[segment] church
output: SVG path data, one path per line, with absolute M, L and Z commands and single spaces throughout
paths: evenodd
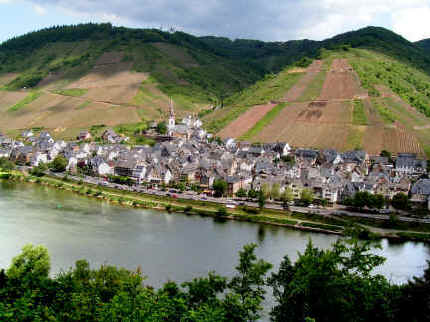
M 206 132 L 201 128 L 202 122 L 198 118 L 193 115 L 189 115 L 182 119 L 181 123 L 176 124 L 176 120 L 174 108 L 174 104 L 172 99 L 170 99 L 169 104 L 169 116 L 167 124 L 167 130 L 168 136 L 173 137 L 178 137 L 182 138 L 189 139 L 194 136 L 200 139 L 206 136 Z

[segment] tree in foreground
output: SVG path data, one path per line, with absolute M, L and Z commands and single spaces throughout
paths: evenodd
M 371 242 L 360 242 L 356 240 L 337 241 L 330 250 L 319 250 L 310 241 L 304 253 L 300 254 L 295 264 L 290 261 L 289 257 L 285 256 L 278 271 L 269 278 L 268 283 L 273 289 L 273 293 L 277 303 L 270 314 L 273 321 L 304 321 L 308 316 L 318 321 L 391 321 L 395 316 L 393 301 L 398 297 L 398 288 L 391 286 L 383 276 L 371 274 L 372 270 L 383 263 L 385 259 L 370 252 Z
M 60 274 L 54 278 L 49 277 L 50 259 L 45 247 L 28 245 L 24 247 L 21 254 L 14 258 L 9 269 L 0 271 L 0 321 L 11 321 L 161 321 L 240 321 L 255 321 L 260 318 L 261 306 L 265 292 L 264 287 L 266 274 L 272 265 L 257 258 L 255 254 L 256 244 L 245 245 L 239 256 L 239 262 L 235 276 L 231 280 L 210 272 L 207 277 L 200 277 L 179 285 L 174 282 L 168 282 L 157 290 L 143 285 L 144 277 L 140 269 L 134 271 L 103 265 L 97 270 L 90 269 L 89 263 L 85 260 L 77 261 L 74 268 Z

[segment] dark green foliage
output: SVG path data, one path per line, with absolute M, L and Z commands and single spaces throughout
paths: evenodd
M 227 215 L 228 213 L 226 207 L 222 207 L 218 208 L 218 209 L 216 213 L 218 216 L 223 217 Z
M 37 177 L 41 177 L 45 175 L 45 171 L 48 170 L 48 166 L 46 164 L 42 163 L 41 163 L 37 166 L 32 168 L 30 172 L 30 174 Z
M 409 209 L 409 199 L 407 195 L 403 193 L 397 193 L 397 194 L 393 196 L 393 198 L 391 202 L 392 206 L 397 209 L 405 210 Z
M 396 320 L 401 321 L 426 322 L 430 321 L 430 262 L 427 260 L 427 267 L 424 272 L 424 276 L 420 278 L 415 277 L 404 286 L 401 293 L 402 295 L 399 301 L 399 314 Z
M 261 315 L 261 303 L 264 298 L 264 287 L 265 276 L 271 265 L 255 257 L 255 245 L 248 245 L 241 251 L 236 275 L 230 280 L 211 272 L 205 277 L 196 278 L 179 286 L 174 282 L 168 282 L 158 290 L 143 285 L 144 277 L 139 268 L 135 271 L 104 265 L 94 271 L 86 260 L 77 261 L 74 268 L 53 277 L 49 276 L 50 259 L 45 247 L 26 245 L 21 254 L 14 258 L 13 263 L 7 271 L 0 271 L 0 320 L 11 321 L 211 321 L 256 321 Z
M 248 196 L 250 199 L 254 199 L 257 198 L 258 194 L 258 192 L 256 190 L 252 189 L 251 188 L 248 192 Z
M 295 157 L 292 155 L 288 155 L 284 156 L 281 156 L 281 160 L 291 166 L 294 166 L 295 162 Z
M 260 189 L 258 193 L 258 204 L 260 209 L 264 208 L 265 204 L 266 204 L 267 196 L 263 191 L 263 190 Z
M 382 150 L 380 154 L 381 157 L 387 157 L 390 162 L 392 159 L 392 153 L 388 151 L 384 150 Z
M 120 176 L 109 175 L 109 180 L 112 182 L 123 185 L 128 185 L 130 186 L 134 184 L 132 183 L 136 183 L 130 177 L 126 177 Z
M 157 125 L 157 132 L 162 135 L 168 134 L 167 133 L 167 126 L 165 122 L 159 122 Z
M 68 164 L 68 162 L 65 157 L 59 155 L 50 163 L 49 167 L 50 167 L 52 171 L 57 172 L 63 172 L 65 171 Z
M 351 198 L 346 199 L 345 202 L 346 205 L 351 206 L 362 209 L 364 207 L 380 209 L 384 206 L 386 202 L 384 197 L 382 195 L 378 194 L 372 194 L 366 191 L 362 192 L 358 192 Z
M 292 264 L 288 256 L 285 257 L 278 271 L 269 278 L 269 284 L 273 289 L 277 304 L 272 310 L 271 314 L 273 321 L 303 321 L 307 317 L 311 316 L 317 321 L 392 321 L 395 316 L 394 298 L 398 297 L 398 288 L 390 285 L 383 276 L 369 274 L 373 269 L 384 262 L 384 258 L 370 253 L 370 243 L 366 242 L 349 241 L 348 243 L 340 241 L 334 244 L 333 248 L 325 251 L 314 247 L 310 241 L 304 253 L 300 254 L 296 263 Z
M 215 197 L 221 197 L 225 195 L 226 195 L 228 185 L 227 182 L 221 179 L 218 179 L 214 181 L 213 185 L 213 189 L 215 192 Z
M 247 197 L 248 194 L 246 190 L 242 188 L 241 188 L 236 192 L 236 196 L 240 198 L 244 198 Z

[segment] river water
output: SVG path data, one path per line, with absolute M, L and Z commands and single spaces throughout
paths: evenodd
M 79 196 L 72 193 L 35 185 L 5 182 L 0 182 L 0 268 L 6 268 L 26 243 L 45 245 L 49 249 L 53 274 L 72 266 L 76 260 L 86 258 L 94 268 L 104 264 L 111 264 L 133 269 L 140 265 L 147 278 L 146 283 L 157 287 L 168 280 L 185 281 L 197 276 L 206 275 L 211 269 L 224 276 L 232 276 L 238 259 L 238 251 L 247 243 L 254 242 L 258 244 L 257 255 L 278 266 L 284 255 L 288 254 L 293 261 L 297 258 L 297 252 L 303 251 L 310 238 L 316 246 L 327 248 L 336 240 L 337 236 L 291 230 L 286 228 L 231 221 L 220 223 L 211 218 L 125 208 L 114 206 L 108 203 Z M 396 283 L 405 282 L 413 276 L 421 276 L 426 264 L 426 260 L 430 260 L 430 248 L 424 244 L 411 242 L 399 244 L 391 244 L 384 239 L 380 253 L 388 259 L 378 271 Z

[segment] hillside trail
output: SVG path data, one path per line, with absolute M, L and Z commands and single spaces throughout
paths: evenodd
M 90 99 L 84 97 L 74 96 L 64 95 L 56 93 L 53 91 L 45 89 L 40 90 L 46 94 L 58 97 L 69 98 L 75 99 L 84 102 L 96 103 L 104 105 L 111 107 L 121 107 L 119 106 L 131 107 L 140 108 L 136 105 L 130 104 L 121 104 L 113 102 L 107 101 L 98 100 Z

